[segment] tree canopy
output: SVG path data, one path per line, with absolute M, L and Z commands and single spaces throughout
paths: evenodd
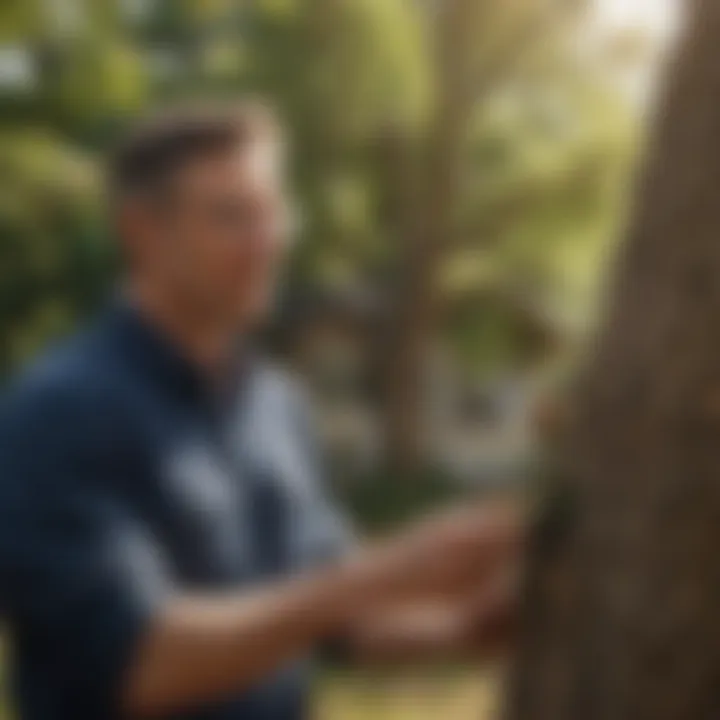
M 441 4 L 407 0 L 195 0 L 66 0 L 54 2 L 7 2 L 0 11 L 0 102 L 4 119 L 0 144 L 0 281 L 2 344 L 0 367 L 10 369 L 95 306 L 112 277 L 113 259 L 98 194 L 102 153 L 128 121 L 145 110 L 181 98 L 257 94 L 269 99 L 287 123 L 294 146 L 294 187 L 303 224 L 290 279 L 300 287 L 351 285 L 385 291 L 397 282 L 397 269 L 410 262 L 413 225 L 426 223 L 424 200 L 433 191 L 431 157 L 446 145 L 459 155 L 442 227 L 442 248 L 433 281 L 448 312 L 429 331 L 448 341 L 471 371 L 481 373 L 522 360 L 523 346 L 512 338 L 515 300 L 540 308 L 551 324 L 572 324 L 591 304 L 595 280 L 624 191 L 625 170 L 633 150 L 632 112 L 609 78 L 607 64 L 577 42 L 586 21 L 583 2 L 528 0 L 467 3 L 467 57 L 445 58 L 439 36 Z M 443 105 L 455 90 L 462 96 L 459 122 L 443 125 Z M 483 313 L 478 301 L 501 311 Z

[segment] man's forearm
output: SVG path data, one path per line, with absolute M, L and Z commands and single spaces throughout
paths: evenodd
M 344 623 L 352 610 L 357 581 L 356 575 L 339 570 L 332 570 L 239 595 L 220 597 L 179 597 L 170 601 L 155 619 L 129 672 L 124 694 L 125 708 L 129 716 L 150 716 L 184 708 L 243 690 L 265 677 L 285 661 L 302 652 Z
M 491 509 L 483 513 L 467 510 L 423 522 L 404 535 L 360 552 L 337 567 L 242 594 L 216 597 L 177 597 L 158 612 L 128 671 L 122 702 L 130 716 L 147 716 L 174 711 L 241 692 L 267 676 L 286 661 L 317 645 L 320 641 L 347 631 L 361 617 L 371 617 L 380 606 L 420 597 L 439 596 L 454 592 L 476 574 L 478 566 L 493 565 L 517 545 L 517 523 L 510 515 Z

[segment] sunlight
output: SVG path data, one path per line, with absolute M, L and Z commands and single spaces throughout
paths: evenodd
M 661 41 L 669 39 L 673 34 L 678 26 L 680 10 L 679 0 L 595 0 L 595 9 L 597 20 L 609 30 L 637 29 L 654 39 Z
M 600 42 L 598 47 L 613 50 L 617 63 L 604 57 L 616 81 L 630 101 L 642 112 L 651 107 L 658 85 L 666 52 L 671 47 L 682 20 L 681 13 L 682 7 L 681 0 L 593 0 L 589 30 L 590 35 Z

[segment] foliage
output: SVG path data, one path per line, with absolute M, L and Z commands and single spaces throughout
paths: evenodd
M 257 93 L 270 98 L 287 122 L 295 147 L 295 186 L 303 219 L 302 237 L 293 266 L 292 281 L 302 287 L 349 282 L 382 286 L 403 259 L 406 246 L 391 206 L 398 190 L 386 141 L 392 137 L 409 156 L 409 168 L 421 168 L 434 105 L 437 101 L 433 4 L 405 0 L 190 0 L 174 1 L 65 0 L 57 3 L 6 3 L 0 13 L 0 32 L 25 72 L 17 83 L 0 84 L 0 110 L 5 118 L 0 137 L 0 334 L 0 370 L 11 368 L 97 303 L 110 279 L 113 259 L 104 235 L 97 194 L 100 155 L 130 116 L 178 97 Z M 570 40 L 579 23 L 577 4 L 514 0 L 508 3 L 484 3 L 472 31 L 477 37 L 478 84 L 462 171 L 464 181 L 457 201 L 456 236 L 442 262 L 443 292 L 454 302 L 475 304 L 478 287 L 523 294 L 531 304 L 549 308 L 554 323 L 562 320 L 566 307 L 585 312 L 610 232 L 630 151 L 628 111 L 596 65 L 581 63 Z M 480 307 L 473 322 L 448 323 L 441 329 L 469 364 L 480 369 L 513 360 L 522 351 L 503 334 L 504 321 L 491 333 L 480 327 Z M 518 33 L 545 5 L 556 8 L 551 31 L 534 33 L 530 43 Z

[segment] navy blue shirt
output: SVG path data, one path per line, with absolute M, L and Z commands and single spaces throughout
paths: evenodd
M 97 720 L 117 716 L 121 683 L 131 657 L 157 610 L 172 592 L 240 589 L 273 577 L 294 572 L 337 554 L 349 539 L 345 524 L 318 487 L 318 463 L 301 396 L 284 375 L 258 360 L 245 362 L 235 384 L 213 394 L 197 371 L 161 335 L 128 306 L 118 305 L 90 329 L 47 357 L 13 384 L 0 403 L 0 608 L 11 630 L 13 680 L 21 717 L 30 720 Z M 297 658 L 250 692 L 171 717 L 214 720 L 296 720 L 304 716 L 309 659 Z

